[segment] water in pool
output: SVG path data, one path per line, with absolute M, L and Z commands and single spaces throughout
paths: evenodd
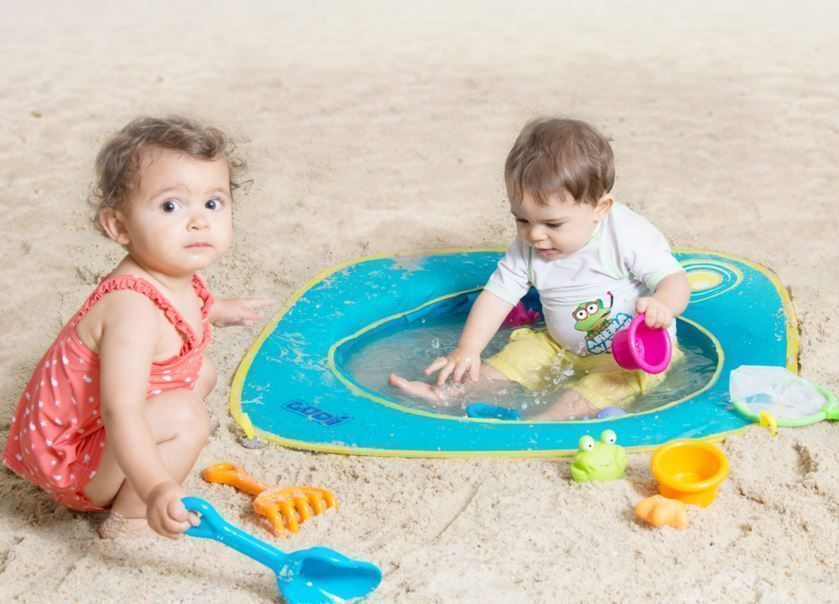
M 462 386 L 451 384 L 446 386 L 449 402 L 437 405 L 405 396 L 387 383 L 389 373 L 395 373 L 411 380 L 433 381 L 423 374 L 423 369 L 438 357 L 444 355 L 455 348 L 465 321 L 465 315 L 458 313 L 423 319 L 409 326 L 378 333 L 375 337 L 357 342 L 351 354 L 343 361 L 341 370 L 363 387 L 387 399 L 418 409 L 464 417 L 466 407 L 473 402 L 483 402 L 521 410 L 522 420 L 534 417 L 555 401 L 568 381 L 578 378 L 570 364 L 559 358 L 553 371 L 550 385 L 541 391 L 529 392 L 519 386 L 472 392 Z M 671 369 L 665 381 L 656 389 L 633 401 L 626 409 L 630 413 L 653 409 L 689 395 L 703 387 L 710 379 L 716 366 L 716 356 L 709 352 L 708 343 L 693 337 L 695 330 L 684 324 L 680 324 L 679 340 L 686 359 Z M 501 328 L 484 351 L 483 358 L 489 357 L 505 345 L 513 328 Z

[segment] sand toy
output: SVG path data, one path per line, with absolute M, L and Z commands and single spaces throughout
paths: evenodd
M 729 386 L 729 396 L 735 408 L 748 419 L 769 427 L 773 433 L 776 426 L 789 427 L 798 427 L 824 420 L 839 420 L 839 404 L 834 394 L 793 374 L 784 367 L 770 366 L 748 366 L 744 365 L 731 372 Z
M 472 403 L 466 408 L 467 417 L 476 418 L 516 421 L 520 420 L 521 412 L 517 409 L 513 409 L 485 403 Z
M 656 527 L 661 527 L 666 525 L 675 528 L 685 528 L 689 523 L 685 504 L 681 501 L 664 497 L 660 495 L 655 495 L 641 500 L 636 507 L 635 511 L 638 518 Z
M 519 301 L 517 305 L 513 308 L 504 321 L 504 325 L 509 327 L 514 326 L 518 326 L 532 324 L 540 321 L 542 317 L 541 313 L 526 307 L 522 301 Z
M 628 413 L 626 411 L 618 407 L 612 406 L 608 406 L 601 409 L 595 416 L 596 419 L 605 419 L 619 417 L 624 416 Z
M 572 479 L 578 483 L 592 481 L 606 481 L 613 480 L 623 477 L 626 465 L 626 454 L 623 448 L 616 444 L 617 437 L 614 431 L 606 430 L 601 433 L 600 442 L 596 442 L 591 436 L 587 435 L 582 437 L 579 442 L 579 449 L 574 458 L 571 468 Z
M 689 439 L 683 439 L 670 442 L 658 448 L 652 456 L 650 467 L 653 475 L 659 483 L 660 495 L 703 507 L 708 506 L 716 496 L 718 487 L 725 479 L 729 472 L 729 462 L 723 451 L 713 444 L 705 441 Z
M 223 462 L 204 468 L 203 479 L 209 482 L 231 485 L 242 491 L 256 496 L 253 503 L 255 512 L 266 518 L 272 532 L 277 536 L 284 536 L 287 532 L 296 533 L 299 529 L 299 524 L 315 515 L 319 515 L 331 508 L 337 508 L 338 504 L 335 495 L 326 489 L 304 486 L 282 487 L 274 487 L 253 478 L 244 472 L 242 467 L 229 462 Z
M 645 313 L 640 313 L 633 318 L 628 327 L 617 332 L 613 338 L 612 347 L 612 353 L 618 365 L 625 369 L 632 370 L 641 370 L 651 374 L 657 374 L 666 370 L 670 363 L 672 352 L 672 344 L 667 330 L 650 328 L 645 323 Z
M 353 560 L 334 550 L 323 547 L 315 547 L 290 553 L 286 553 L 256 538 L 225 521 L 209 503 L 200 498 L 188 497 L 182 500 L 187 509 L 200 515 L 200 523 L 186 531 L 187 536 L 216 540 L 269 567 L 275 572 L 279 589 L 285 601 L 291 604 L 302 603 L 329 603 L 349 601 L 364 597 L 376 589 L 382 578 L 380 569 L 369 562 Z

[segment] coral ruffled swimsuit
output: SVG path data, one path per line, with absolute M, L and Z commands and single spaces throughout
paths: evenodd
M 131 290 L 146 296 L 158 306 L 185 340 L 177 356 L 152 365 L 147 388 L 147 399 L 169 390 L 194 389 L 202 364 L 203 352 L 212 337 L 208 315 L 214 299 L 200 278 L 195 274 L 192 283 L 195 293 L 202 301 L 202 340 L 198 341 L 192 329 L 173 305 L 148 281 L 132 275 L 117 275 L 103 280 L 79 310 L 65 326 L 39 363 L 28 383 L 14 413 L 3 460 L 10 469 L 39 486 L 58 502 L 72 509 L 91 511 L 102 509 L 89 503 L 82 490 L 95 475 L 105 446 L 106 434 L 100 416 L 99 357 L 80 340 L 75 327 L 93 305 L 109 292 L 120 290 Z

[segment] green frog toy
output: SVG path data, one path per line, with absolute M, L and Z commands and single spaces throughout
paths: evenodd
M 626 465 L 626 455 L 623 448 L 615 444 L 617 440 L 616 432 L 610 430 L 606 430 L 601 433 L 600 442 L 596 442 L 591 436 L 587 435 L 582 437 L 579 442 L 579 450 L 575 455 L 571 470 L 572 479 L 579 483 L 590 481 L 604 481 L 613 480 L 623 477 Z

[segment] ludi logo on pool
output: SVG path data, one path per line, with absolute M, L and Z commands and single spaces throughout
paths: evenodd
M 326 427 L 330 427 L 353 420 L 353 416 L 346 414 L 336 414 L 325 410 L 312 403 L 300 399 L 296 399 L 287 402 L 282 405 L 283 409 L 298 415 L 305 417 Z

